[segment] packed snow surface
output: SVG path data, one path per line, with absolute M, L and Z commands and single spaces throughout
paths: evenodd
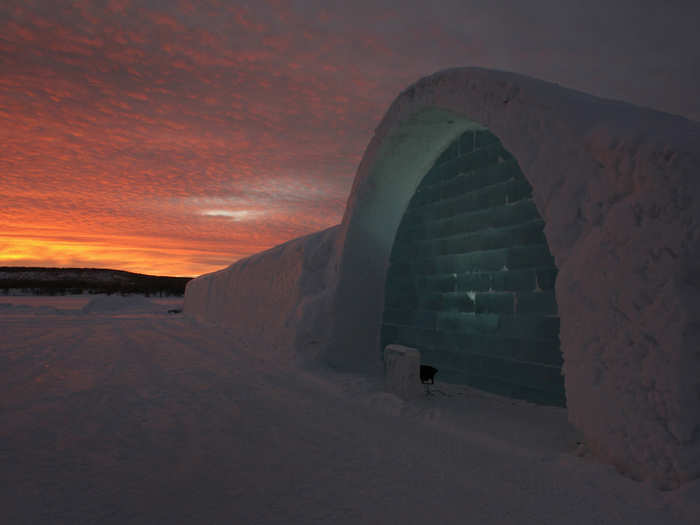
M 440 383 L 438 374 L 433 396 L 407 402 L 383 391 L 381 377 L 340 374 L 318 367 L 305 367 L 268 358 L 264 348 L 235 345 L 232 332 L 176 314 L 115 310 L 96 313 L 56 309 L 47 297 L 31 306 L 0 308 L 0 505 L 3 523 L 227 523 L 244 524 L 373 523 L 586 524 L 698 524 L 700 483 L 695 481 L 667 493 L 624 477 L 593 459 L 567 421 L 565 410 L 512 401 Z

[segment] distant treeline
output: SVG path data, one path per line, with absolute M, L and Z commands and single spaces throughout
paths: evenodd
M 117 270 L 84 268 L 48 268 L 26 267 L 0 267 L 0 294 L 25 293 L 40 295 L 60 295 L 88 293 L 93 294 L 143 294 L 149 296 L 183 296 L 189 277 L 152 276 Z

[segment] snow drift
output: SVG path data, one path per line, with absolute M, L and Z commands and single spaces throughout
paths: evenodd
M 142 296 L 136 295 L 125 296 L 115 295 L 97 295 L 81 308 L 82 313 L 93 314 L 146 313 L 164 313 L 167 309 L 167 307 L 152 302 Z
M 417 81 L 396 99 L 380 124 L 361 161 L 341 225 L 276 247 L 188 283 L 185 299 L 185 313 L 230 327 L 237 335 L 285 358 L 322 356 L 329 364 L 352 371 L 376 367 L 380 358 L 379 335 L 384 303 L 384 282 L 393 241 L 404 210 L 422 178 L 449 143 L 468 129 L 489 129 L 516 158 L 533 191 L 534 202 L 545 223 L 545 236 L 559 272 L 555 289 L 561 325 L 560 332 L 569 420 L 584 433 L 587 444 L 597 455 L 636 479 L 650 479 L 664 487 L 673 487 L 700 476 L 700 240 L 697 223 L 700 216 L 700 123 L 615 101 L 605 100 L 521 75 L 471 68 L 444 71 Z

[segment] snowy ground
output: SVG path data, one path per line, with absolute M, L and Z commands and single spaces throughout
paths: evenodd
M 108 300 L 69 306 L 52 298 L 34 298 L 19 305 L 14 297 L 0 297 L 0 503 L 4 523 L 330 523 L 612 524 L 700 523 L 700 482 L 667 493 L 623 477 L 586 455 L 576 456 L 578 435 L 567 425 L 565 410 L 517 403 L 442 384 L 435 396 L 407 404 L 382 391 L 379 379 L 278 365 L 265 359 L 265 348 L 249 349 L 234 346 L 235 335 L 166 311 L 178 303 L 156 304 L 133 298 L 115 305 Z
M 31 295 L 0 295 L 0 304 L 9 304 L 15 306 L 46 307 L 51 307 L 63 310 L 80 310 L 96 297 L 120 297 L 117 295 L 110 296 L 89 294 L 78 294 L 74 295 L 39 296 Z M 181 308 L 184 300 L 183 297 L 171 296 L 163 297 L 148 297 L 148 301 L 158 304 L 167 305 L 171 308 Z

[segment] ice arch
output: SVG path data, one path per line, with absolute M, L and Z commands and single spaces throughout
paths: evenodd
M 421 181 L 443 151 L 466 130 L 488 129 L 517 160 L 529 184 L 558 273 L 555 286 L 568 413 L 596 454 L 638 479 L 653 479 L 669 487 L 700 476 L 700 237 L 697 232 L 700 215 L 700 124 L 679 117 L 595 97 L 521 75 L 473 68 L 447 70 L 419 80 L 395 100 L 377 129 L 360 163 L 340 226 L 290 242 L 190 282 L 184 305 L 187 314 L 228 325 L 237 336 L 279 355 L 319 355 L 333 365 L 347 369 L 365 370 L 378 364 L 385 284 L 393 242 L 405 209 Z
M 404 213 L 392 247 L 385 288 L 385 301 L 380 349 L 391 343 L 420 348 L 423 363 L 439 367 L 441 381 L 469 385 L 498 394 L 545 404 L 563 406 L 565 402 L 559 334 L 559 321 L 554 294 L 556 269 L 542 230 L 544 223 L 532 199 L 532 190 L 514 158 L 489 130 L 468 130 L 453 141 L 423 178 Z

